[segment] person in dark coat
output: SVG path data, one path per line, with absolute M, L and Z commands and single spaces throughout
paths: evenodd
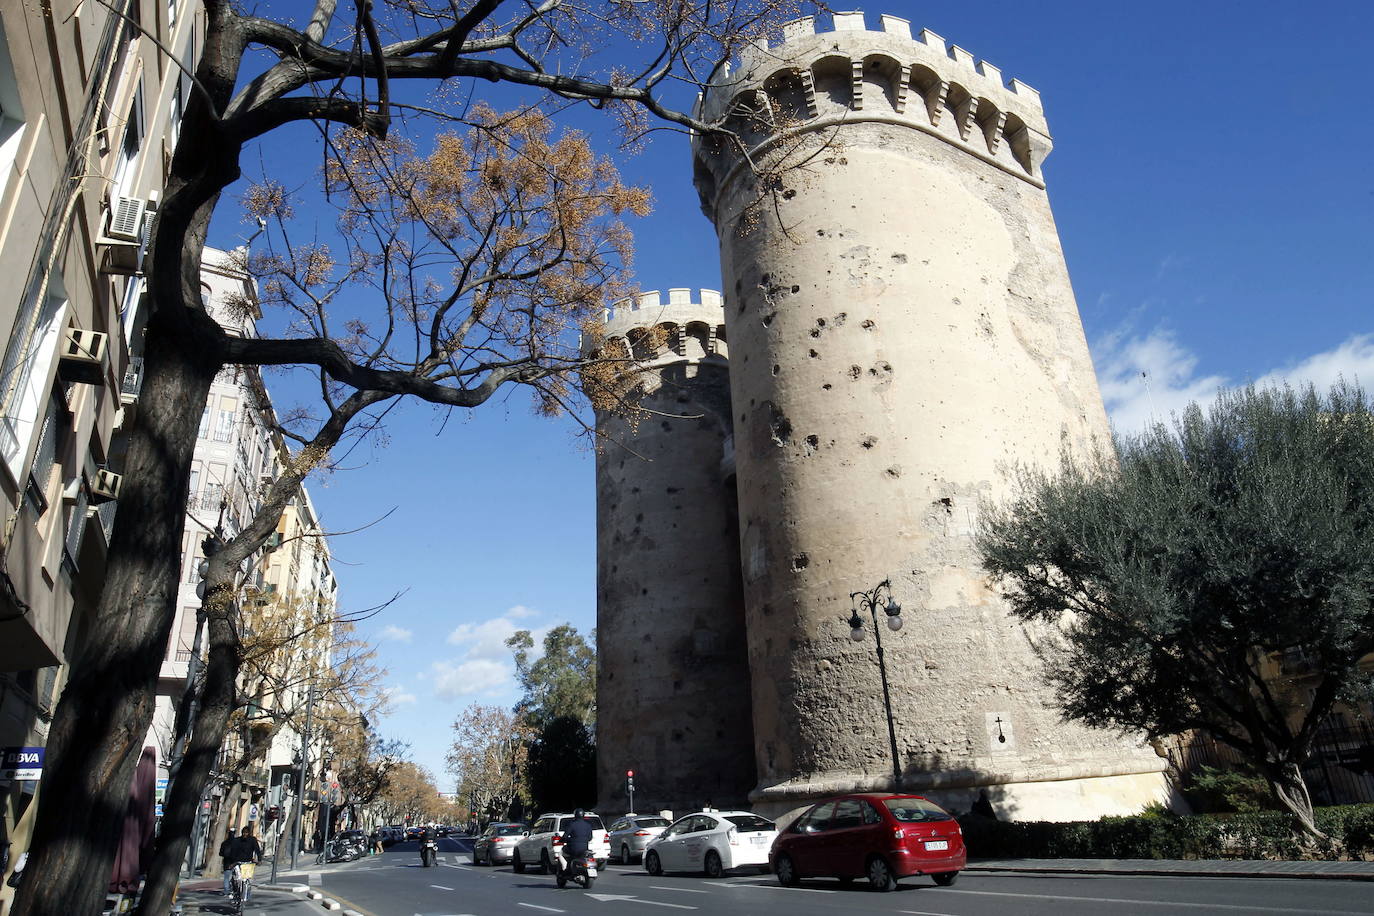
M 221 859 L 223 872 L 223 883 L 222 892 L 224 896 L 228 896 L 230 892 L 230 857 L 233 844 L 235 840 L 235 828 L 230 827 L 227 831 L 225 840 L 220 845 L 218 852 Z

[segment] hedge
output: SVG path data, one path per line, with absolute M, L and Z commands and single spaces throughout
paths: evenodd
M 1003 822 L 970 814 L 960 818 L 969 854 L 973 858 L 1008 858 L 1311 859 L 1374 858 L 1374 804 L 1316 808 L 1315 818 L 1318 828 L 1328 835 L 1325 840 L 1313 840 L 1296 830 L 1292 816 L 1279 812 L 1177 816 L 1152 814 L 1126 817 L 1107 817 L 1091 822 Z

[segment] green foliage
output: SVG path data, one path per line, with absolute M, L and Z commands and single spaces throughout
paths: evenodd
M 534 644 L 530 630 L 520 630 L 507 639 L 506 644 L 512 651 L 523 695 L 515 710 L 537 730 L 542 730 L 554 720 L 561 717 L 572 718 L 590 731 L 595 719 L 596 697 L 596 655 L 594 646 L 568 623 L 551 628 L 543 638 L 543 654 L 536 660 L 531 660 Z
M 971 858 L 1017 858 L 1286 859 L 1309 858 L 1328 859 L 1374 855 L 1374 805 L 1366 804 L 1315 809 L 1316 826 L 1327 836 L 1317 839 L 1302 833 L 1298 822 L 1290 814 L 1275 812 L 1223 815 L 1106 817 L 1094 822 L 1001 822 L 991 819 L 966 816 L 960 819 Z
M 568 716 L 557 716 L 547 723 L 529 748 L 528 769 L 530 789 L 539 811 L 571 811 L 578 807 L 590 808 L 595 804 L 596 792 L 595 749 L 591 731 L 578 719 Z
M 1339 700 L 1358 696 L 1371 681 L 1357 669 L 1360 658 L 1374 649 L 1374 422 L 1363 390 L 1341 382 L 1321 396 L 1313 388 L 1224 391 L 1206 413 L 1193 404 L 1170 425 L 1160 424 L 1140 435 L 1118 438 L 1116 455 L 1100 452 L 1084 460 L 1066 454 L 1055 477 L 1034 469 L 1023 473 L 1021 493 L 1008 505 L 987 513 L 977 541 L 985 567 L 1002 588 L 1014 613 L 1025 621 L 1060 625 L 1044 635 L 1046 662 L 1066 716 L 1093 725 L 1160 737 L 1197 729 L 1243 751 L 1296 814 L 1311 812 L 1298 767 L 1308 753 L 1315 728 Z M 1286 698 L 1277 682 L 1264 679 L 1269 657 L 1288 649 L 1300 649 L 1314 673 L 1299 697 Z
M 1206 812 L 1252 813 L 1274 809 L 1277 804 L 1267 781 L 1252 768 L 1229 769 L 1203 765 L 1196 773 L 1190 774 L 1182 791 L 1195 810 Z

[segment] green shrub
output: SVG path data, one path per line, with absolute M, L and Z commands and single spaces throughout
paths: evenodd
M 1187 780 L 1181 788 L 1183 793 L 1195 811 L 1211 813 L 1253 813 L 1276 810 L 1278 806 L 1269 783 L 1250 766 L 1240 765 L 1230 768 L 1219 768 L 1205 765 L 1188 775 Z
M 1105 817 L 1097 821 L 1064 822 L 1003 822 L 970 815 L 960 819 L 970 856 L 976 858 L 1147 858 L 1166 859 L 1211 858 L 1273 859 L 1360 857 L 1374 854 L 1374 804 L 1318 808 L 1315 813 L 1317 827 L 1327 834 L 1326 840 L 1314 840 L 1298 831 L 1291 816 L 1283 812 L 1262 811 L 1245 813 L 1165 816 L 1159 810 L 1131 817 Z

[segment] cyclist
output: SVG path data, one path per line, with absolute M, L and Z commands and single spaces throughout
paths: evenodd
M 249 895 L 249 888 L 254 866 L 262 859 L 263 847 L 254 834 L 254 827 L 250 825 L 243 829 L 239 837 L 232 842 L 229 848 L 229 855 L 225 862 L 231 869 L 238 867 L 242 891 L 241 901 L 246 902 Z

